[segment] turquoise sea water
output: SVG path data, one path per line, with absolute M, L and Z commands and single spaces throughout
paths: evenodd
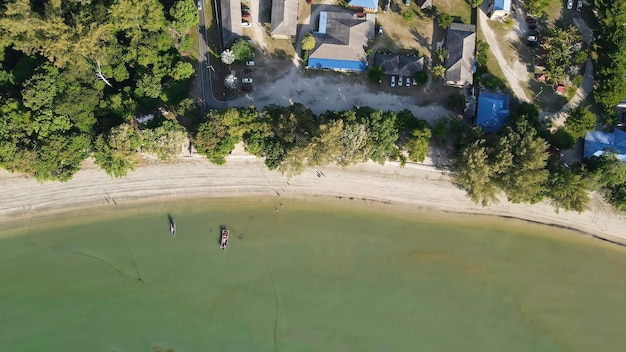
M 25 229 L 15 232 L 5 223 L 0 244 L 0 348 L 12 351 L 149 351 L 170 348 L 175 351 L 623 351 L 626 342 L 626 250 L 566 231 L 512 220 L 425 212 L 411 209 L 353 201 L 253 199 L 222 199 L 111 207 L 54 216 L 34 216 L 21 222 Z M 220 225 L 232 230 L 229 249 L 221 252 L 218 241 Z M 178 230 L 176 238 L 169 235 L 168 213 L 176 219 Z

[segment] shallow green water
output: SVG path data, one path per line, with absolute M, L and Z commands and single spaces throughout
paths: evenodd
M 513 221 L 495 221 L 483 218 L 399 211 L 398 217 L 385 206 L 364 206 L 359 202 L 297 202 L 286 200 L 282 209 L 277 200 L 225 201 L 220 203 L 188 202 L 131 209 L 110 210 L 105 219 L 80 216 L 65 224 L 52 225 L 49 218 L 33 218 L 29 233 L 0 239 L 0 348 L 9 351 L 150 351 L 158 347 L 184 351 L 623 351 L 626 341 L 626 251 L 564 231 Z M 228 226 L 234 234 L 227 252 L 218 249 L 219 225 Z M 167 212 L 176 218 L 179 233 L 173 239 L 169 234 Z

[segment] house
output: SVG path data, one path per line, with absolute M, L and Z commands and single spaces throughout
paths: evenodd
M 217 22 L 222 24 L 220 28 L 221 33 L 222 45 L 223 48 L 228 47 L 236 39 L 240 38 L 243 34 L 241 10 L 241 0 L 220 0 L 220 21 Z
M 363 11 L 371 13 L 377 13 L 378 7 L 378 1 L 376 0 L 348 0 L 348 7 L 352 9 L 363 9 Z
M 507 122 L 509 115 L 509 97 L 506 95 L 481 90 L 478 101 L 478 109 L 476 119 L 476 125 L 480 127 L 487 132 L 495 133 Z
M 418 0 L 418 5 L 421 11 L 422 10 L 431 9 L 432 7 L 432 0 Z
M 613 133 L 608 133 L 601 131 L 592 131 L 586 133 L 583 154 L 584 158 L 589 158 L 593 156 L 600 156 L 606 152 L 610 152 L 615 153 L 618 159 L 626 163 L 626 132 L 616 128 Z
M 476 41 L 476 29 L 475 25 L 467 24 L 452 23 L 448 29 L 446 41 L 446 45 L 448 52 L 448 56 L 445 61 L 444 66 L 446 70 L 444 81 L 446 85 L 462 88 L 473 84 L 473 74 L 475 70 L 474 56 Z
M 491 19 L 496 19 L 501 20 L 506 18 L 510 15 L 511 9 L 511 0 L 490 0 L 487 15 Z
M 424 62 L 424 57 L 400 55 L 386 54 L 376 54 L 374 62 L 376 66 L 381 66 L 383 69 L 385 74 L 392 75 L 398 75 L 412 77 L 418 72 L 423 70 Z
M 357 71 L 362 72 L 366 70 L 367 64 L 367 56 L 365 51 L 369 42 L 374 39 L 375 21 L 375 15 L 367 14 L 365 18 L 355 18 L 352 13 L 348 12 L 332 11 L 324 11 L 320 13 L 318 31 L 313 33 L 316 43 L 315 47 L 310 52 L 308 63 L 308 68 L 333 70 L 342 71 Z
M 557 94 L 564 95 L 566 92 L 566 87 L 562 84 L 558 84 L 555 88 L 555 90 Z
M 272 38 L 289 39 L 296 36 L 298 9 L 298 0 L 272 0 L 271 21 L 271 27 L 270 32 Z

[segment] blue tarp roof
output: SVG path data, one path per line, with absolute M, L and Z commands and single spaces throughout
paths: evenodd
M 600 131 L 595 131 L 587 132 L 585 137 L 584 152 L 584 157 L 589 158 L 593 156 L 601 156 L 605 150 L 609 150 L 617 154 L 618 159 L 626 162 L 626 132 L 619 130 L 615 130 L 614 133 L 608 133 Z
M 349 1 L 349 6 L 354 7 L 360 7 L 373 9 L 377 9 L 378 7 L 378 1 L 376 0 L 353 0 Z M 511 0 L 506 0 L 509 1 Z
M 357 71 L 365 71 L 367 63 L 362 61 L 340 60 L 336 59 L 314 58 L 309 58 L 308 66 L 319 69 L 325 68 L 330 69 L 340 70 Z
M 495 0 L 494 3 L 494 10 L 503 10 L 509 12 L 511 11 L 511 0 Z
M 509 116 L 509 112 L 508 107 L 509 97 L 506 95 L 489 92 L 481 92 L 478 101 L 478 110 L 476 120 L 476 125 L 482 127 L 485 131 L 493 133 L 497 132 L 506 122 Z

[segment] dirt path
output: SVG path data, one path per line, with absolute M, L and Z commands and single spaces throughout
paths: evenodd
M 555 128 L 564 124 L 567 119 L 569 111 L 578 107 L 592 91 L 594 86 L 593 64 L 591 59 L 589 59 L 586 64 L 585 72 L 581 86 L 577 89 L 576 93 L 569 102 L 562 107 L 557 113 L 541 113 L 541 117 Z
M 519 62 L 519 60 L 511 64 L 508 63 L 500 48 L 500 43 L 487 23 L 488 20 L 486 14 L 488 2 L 484 2 L 478 10 L 478 19 L 479 27 L 482 32 L 506 78 L 514 94 L 523 102 L 530 102 L 531 100 L 526 94 L 519 81 L 526 81 L 528 78 L 528 73 L 525 65 Z
M 97 168 L 88 167 L 78 172 L 72 180 L 64 183 L 52 182 L 41 184 L 32 179 L 0 170 L 0 220 L 14 219 L 20 215 L 27 217 L 42 212 L 89 206 L 116 206 L 104 200 L 107 195 L 119 205 L 137 201 L 191 197 L 232 197 L 261 196 L 287 198 L 299 198 L 315 196 L 327 196 L 382 201 L 452 212 L 503 216 L 574 228 L 611 239 L 626 239 L 623 229 L 625 215 L 613 212 L 601 202 L 596 202 L 590 210 L 581 214 L 566 212 L 556 213 L 548 203 L 544 202 L 534 205 L 512 204 L 503 199 L 500 204 L 485 208 L 475 205 L 465 197 L 465 193 L 450 183 L 449 177 L 440 170 L 424 165 L 409 164 L 402 169 L 396 162 L 383 166 L 373 163 L 365 163 L 346 168 L 331 166 L 323 168 L 324 177 L 319 177 L 314 170 L 308 170 L 303 174 L 289 180 L 277 172 L 267 170 L 261 160 L 244 155 L 228 157 L 227 165 L 216 166 L 201 158 L 187 158 L 171 164 L 153 164 L 137 168 L 126 177 L 114 180 Z

